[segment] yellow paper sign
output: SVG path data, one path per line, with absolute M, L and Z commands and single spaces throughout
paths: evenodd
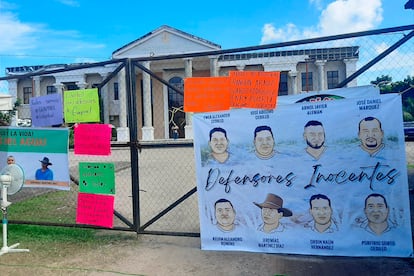
M 98 91 L 95 87 L 94 89 L 70 90 L 64 91 L 64 117 L 66 123 L 95 122 L 100 122 L 99 107 L 99 102 Z

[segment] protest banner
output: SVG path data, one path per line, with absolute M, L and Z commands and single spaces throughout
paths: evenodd
M 15 163 L 21 166 L 24 172 L 26 181 L 23 187 L 33 187 L 52 188 L 64 190 L 69 190 L 70 179 L 69 174 L 68 147 L 68 142 L 69 132 L 67 128 L 29 128 L 7 127 L 0 127 L 0 160 L 6 160 L 9 155 L 14 155 Z
M 199 201 L 201 244 L 203 250 L 234 250 L 260 252 L 320 255 L 409 257 L 413 254 L 410 210 L 402 117 L 401 96 L 396 94 L 380 95 L 371 94 L 366 97 L 278 105 L 278 109 L 270 110 L 244 108 L 218 112 L 198 113 L 193 115 L 194 144 Z

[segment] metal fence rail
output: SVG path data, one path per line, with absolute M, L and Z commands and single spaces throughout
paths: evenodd
M 142 63 L 148 61 L 172 61 L 211 55 L 222 55 L 222 59 L 235 60 L 247 60 L 251 57 L 261 55 L 287 54 L 286 59 L 294 58 L 294 51 L 308 49 L 317 53 L 320 48 L 350 47 L 355 50 L 353 54 L 358 56 L 356 72 L 339 83 L 338 87 L 349 85 L 364 85 L 375 83 L 386 88 L 396 82 L 402 82 L 409 77 L 414 78 L 414 57 L 413 53 L 414 45 L 414 25 L 318 38 L 218 51 L 168 56 L 159 56 L 128 60 L 120 60 L 80 66 L 80 68 L 92 67 L 116 62 L 120 66 L 98 86 L 100 92 L 104 91 L 109 82 L 125 68 L 125 83 L 127 95 L 120 95 L 127 99 L 128 124 L 131 142 L 125 143 L 113 142 L 111 156 L 76 156 L 71 149 L 69 156 L 71 181 L 71 191 L 59 191 L 47 189 L 25 189 L 9 198 L 14 204 L 10 207 L 9 220 L 14 223 L 90 227 L 75 224 L 79 175 L 79 162 L 111 162 L 115 164 L 116 193 L 115 198 L 114 229 L 154 234 L 199 236 L 199 216 L 196 192 L 196 181 L 194 155 L 192 140 L 180 139 L 155 140 L 151 142 L 139 140 L 142 123 L 141 99 L 136 97 L 139 93 L 135 71 L 150 75 L 153 87 L 161 87 L 183 93 L 182 89 L 169 84 L 168 80 L 146 68 Z M 32 219 L 34 210 L 28 210 L 22 217 L 15 217 L 12 212 L 16 205 L 22 208 L 26 201 L 50 202 L 50 204 L 39 204 L 36 219 Z M 164 115 L 164 106 L 155 104 L 152 106 L 154 117 Z M 39 75 L 42 73 L 32 73 L 27 75 L 2 78 L 0 80 Z M 379 83 L 382 76 L 391 76 L 392 80 Z M 405 92 L 413 90 L 409 83 L 408 90 L 404 91 L 395 86 L 396 92 Z M 328 55 L 322 57 L 335 60 L 335 55 Z M 53 213 L 48 206 L 54 206 Z M 175 111 L 184 114 L 182 110 Z M 222 74 L 229 73 L 224 70 Z M 198 61 L 194 61 L 196 67 Z

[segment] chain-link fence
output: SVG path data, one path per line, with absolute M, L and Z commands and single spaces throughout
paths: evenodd
M 412 99 L 414 70 L 413 37 L 414 25 L 400 27 L 327 37 L 234 49 L 192 53 L 170 56 L 158 56 L 110 61 L 115 67 L 97 85 L 103 106 L 107 107 L 102 116 L 102 122 L 118 124 L 121 130 L 128 126 L 128 142 L 114 142 L 110 156 L 81 156 L 69 153 L 70 173 L 72 181 L 70 191 L 62 191 L 26 188 L 10 197 L 14 204 L 10 206 L 9 218 L 11 222 L 59 225 L 75 225 L 79 174 L 79 162 L 111 162 L 115 164 L 116 193 L 115 198 L 114 229 L 134 230 L 140 233 L 151 233 L 185 235 L 198 235 L 199 225 L 194 156 L 191 137 L 191 116 L 183 112 L 184 78 L 190 77 L 226 76 L 232 70 L 282 71 L 279 89 L 279 95 L 304 93 L 326 89 L 375 84 L 379 86 L 382 92 L 403 92 L 405 119 L 414 120 L 414 103 Z M 120 105 L 115 105 L 113 101 L 104 98 L 113 88 L 114 82 L 118 82 Z M 66 70 L 76 70 L 97 67 L 92 64 Z M 32 73 L 23 77 L 31 77 L 42 74 Z

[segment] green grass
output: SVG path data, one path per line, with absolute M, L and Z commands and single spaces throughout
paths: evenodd
M 71 191 L 53 191 L 48 193 L 30 198 L 20 202 L 14 202 L 8 209 L 8 219 L 12 220 L 40 222 L 55 223 L 63 223 L 74 224 L 76 220 L 76 194 Z
M 70 243 L 73 242 L 83 242 L 81 243 L 95 242 L 97 241 L 96 236 L 97 229 L 66 227 L 45 226 L 31 225 L 22 225 L 8 224 L 8 238 L 12 243 L 15 238 L 15 243 L 17 240 L 22 243 L 30 243 L 34 241 L 34 238 L 37 242 L 44 243 L 49 243 L 57 241 Z
M 76 252 L 80 253 L 103 248 L 107 248 L 113 245 L 132 244 L 138 241 L 136 233 L 130 232 L 125 232 L 102 230 L 87 228 L 65 227 L 30 225 L 8 224 L 7 239 L 8 247 L 16 243 L 20 243 L 19 248 L 24 248 L 36 253 L 39 256 L 54 258 L 68 256 Z M 2 234 L 3 230 L 0 233 Z
M 115 232 L 89 228 L 66 227 L 48 226 L 32 225 L 8 224 L 8 239 L 10 243 L 17 242 L 33 243 L 33 241 L 41 243 L 54 243 L 57 241 L 65 243 L 100 244 L 104 244 L 110 242 L 121 241 L 125 240 L 125 235 L 119 235 L 119 233 L 115 234 Z
M 118 231 L 76 227 L 70 227 L 69 225 L 75 225 L 76 219 L 77 190 L 75 186 L 71 191 L 53 191 L 42 194 L 34 194 L 24 200 L 17 202 L 12 201 L 13 204 L 8 207 L 8 247 L 16 243 L 20 243 L 19 248 L 26 248 L 35 253 L 39 256 L 57 258 L 64 256 L 68 256 L 76 252 L 86 252 L 90 250 L 95 250 L 108 248 L 112 245 L 117 245 L 125 243 L 131 244 L 137 241 L 137 235 L 133 232 Z M 44 225 L 32 225 L 31 222 L 38 224 L 46 223 L 47 224 L 69 224 L 67 227 Z M 29 224 L 14 224 L 13 221 L 23 221 Z M 0 229 L 1 237 L 3 231 L 1 226 Z

